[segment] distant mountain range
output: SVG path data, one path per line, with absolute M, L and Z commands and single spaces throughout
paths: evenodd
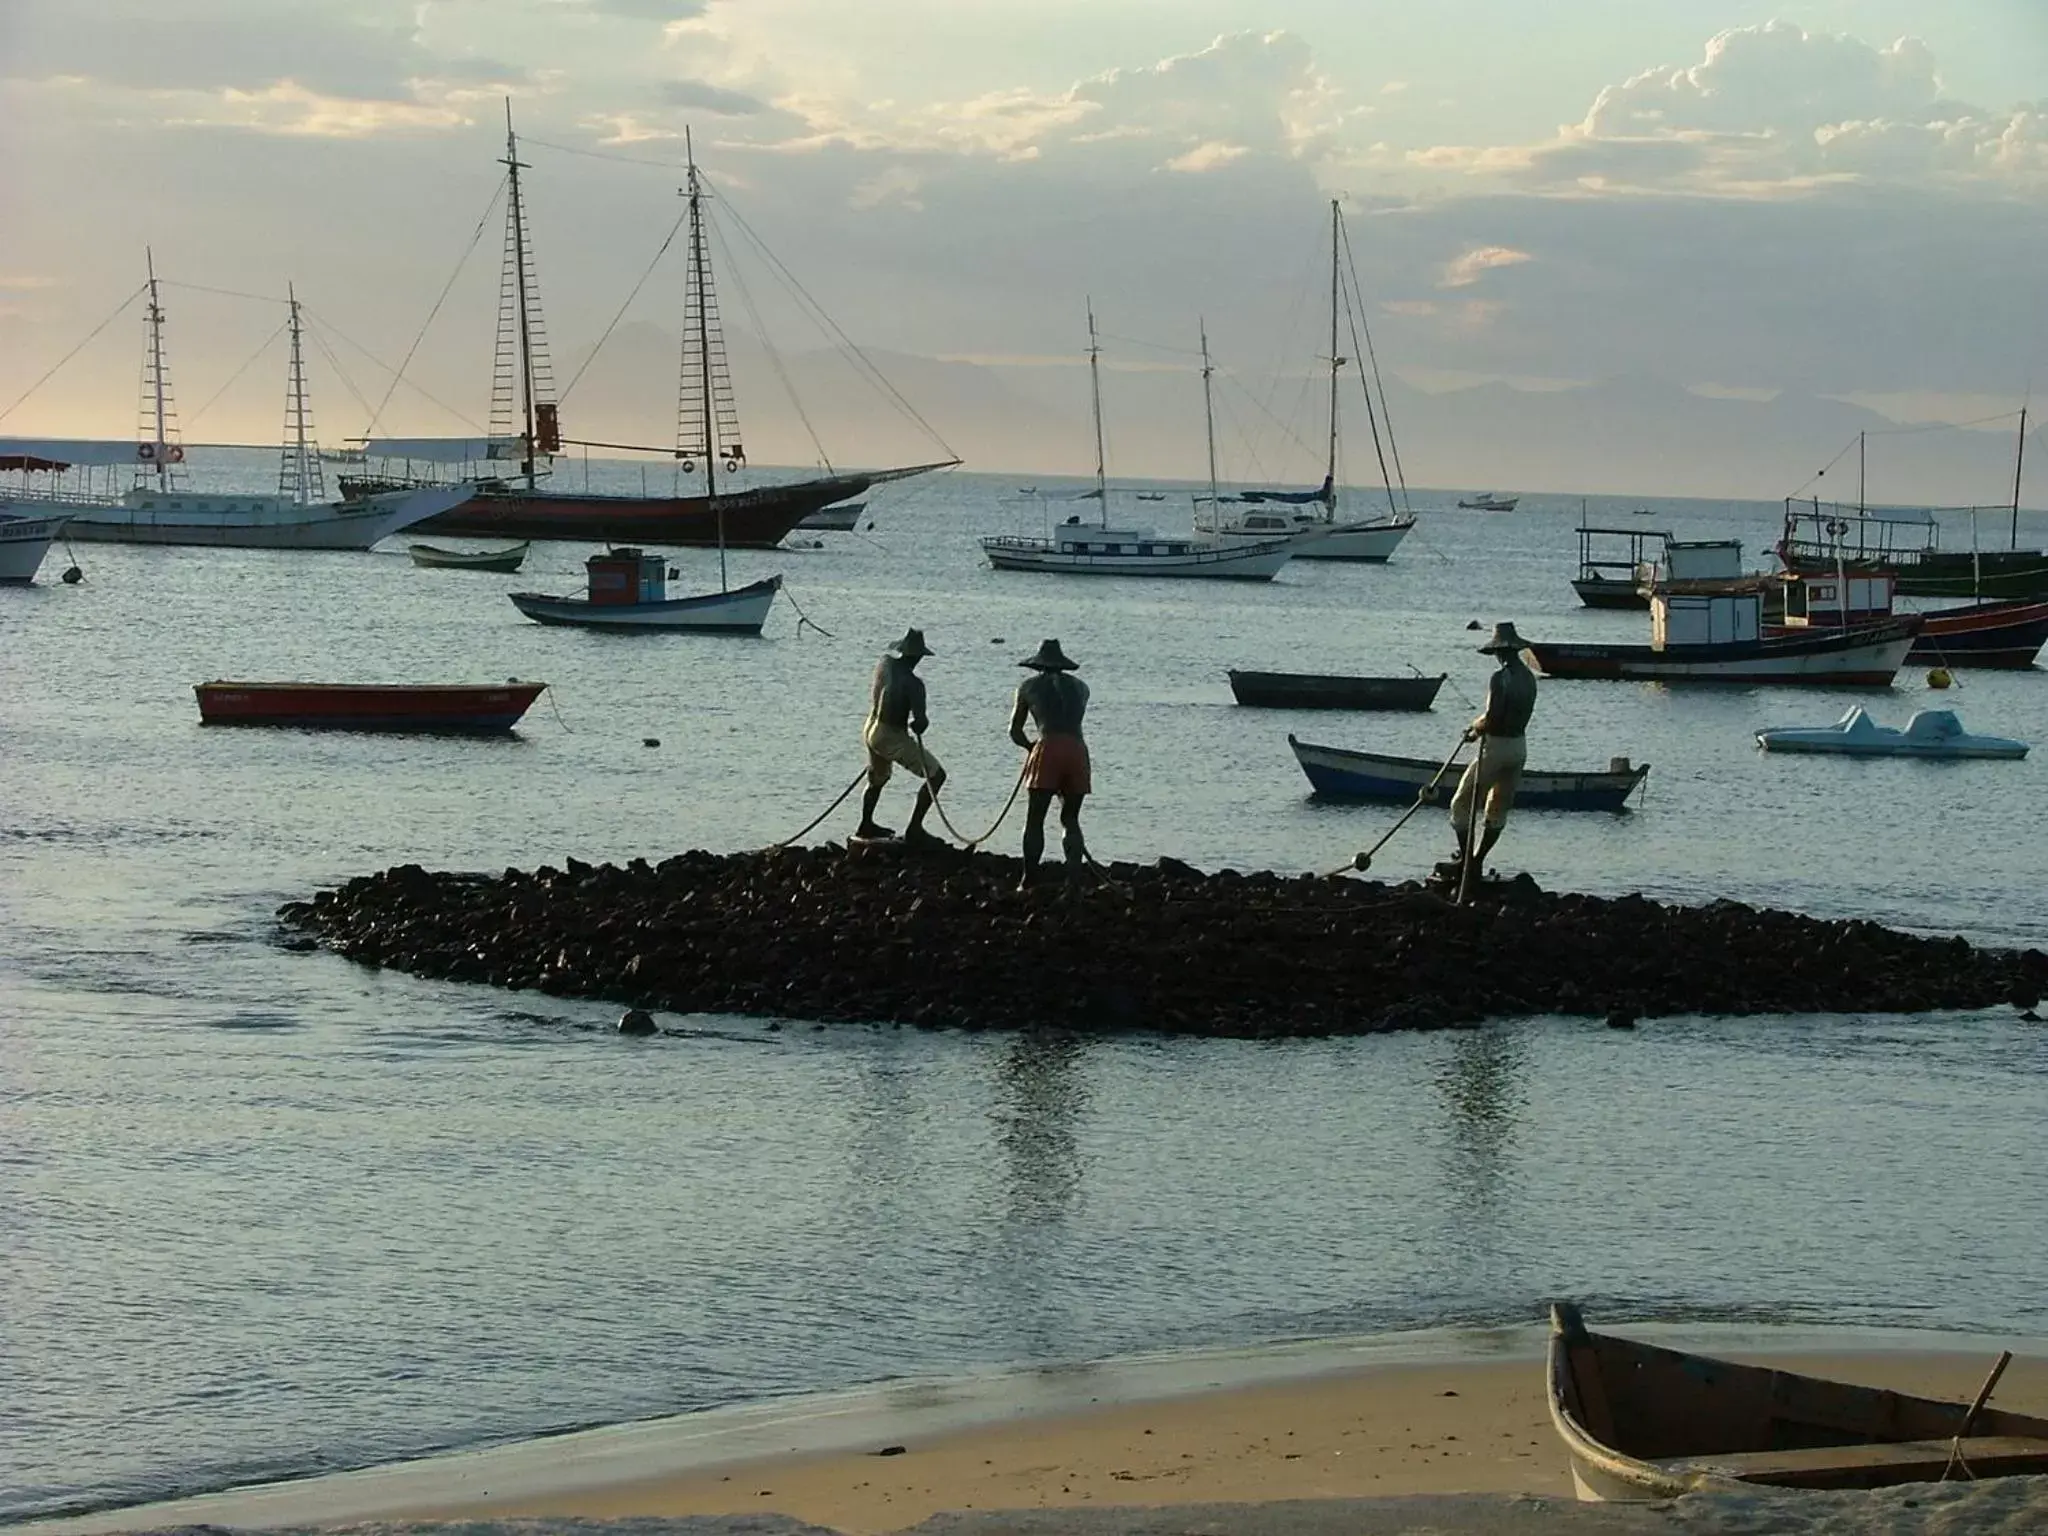
M 2014 439 L 2011 427 L 1900 432 L 1900 424 L 1864 407 L 1823 397 L 1782 394 L 1768 400 L 1706 396 L 1661 378 L 1625 377 L 1573 388 L 1528 390 L 1497 383 L 1430 393 L 1390 378 L 1389 396 L 1402 463 L 1411 486 L 1772 500 L 1794 493 L 1856 501 L 1856 434 L 1866 432 L 1870 502 L 1993 506 L 2011 501 Z M 872 350 L 866 356 L 973 471 L 1092 474 L 1093 446 L 1085 365 L 953 361 Z M 790 396 L 792 388 L 830 461 L 843 467 L 922 462 L 943 454 L 838 352 L 806 351 L 779 357 L 779 371 L 757 339 L 729 328 L 728 338 L 748 456 L 757 464 L 803 464 L 820 457 Z M 1206 474 L 1199 378 L 1191 369 L 1129 367 L 1104 359 L 1104 414 L 1112 477 L 1194 481 Z M 678 338 L 653 324 L 622 325 L 563 405 L 564 431 L 570 437 L 660 446 L 674 442 Z M 1321 479 L 1323 388 L 1314 378 L 1243 387 L 1218 370 L 1219 474 L 1231 483 L 1312 485 Z M 1377 484 L 1378 470 L 1355 379 L 1346 376 L 1343 480 L 1351 485 Z M 587 348 L 560 357 L 556 377 L 570 379 L 588 355 Z M 2039 472 L 2048 476 L 2048 445 L 2040 445 Z M 1840 454 L 1823 479 L 1811 477 Z

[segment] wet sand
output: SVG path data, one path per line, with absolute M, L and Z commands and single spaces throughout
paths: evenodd
M 1409 1529 L 1388 1497 L 1422 1498 L 1403 1506 L 1438 1531 L 1616 1530 L 1595 1507 L 1574 1506 L 1563 1452 L 1548 1421 L 1536 1329 L 1180 1356 L 953 1383 L 915 1384 L 629 1425 L 329 1477 L 248 1489 L 21 1528 L 84 1534 L 191 1524 L 278 1528 L 374 1521 L 636 1520 L 780 1516 L 856 1536 L 985 1517 L 992 1511 L 1044 1511 L 1041 1521 L 1122 1507 L 1201 1507 L 1214 1530 L 1260 1530 L 1274 1511 L 1349 1510 L 1333 1529 Z M 1818 1374 L 1954 1399 L 1972 1396 L 1996 1350 L 1930 1354 L 1884 1347 L 1853 1353 L 1718 1352 Z M 2035 1352 L 2014 1362 L 1993 1401 L 2013 1410 L 2048 1412 L 2048 1359 Z M 1803 1529 L 1745 1496 L 1704 1503 L 1693 1530 Z M 2048 1528 L 2048 1478 L 1994 1495 L 2026 1528 Z M 1845 1530 L 1867 1500 L 1839 1509 L 1815 1530 Z M 1922 1504 L 1911 1504 L 1885 1529 L 1916 1530 Z M 1137 1517 L 1101 1514 L 1083 1528 L 1103 1533 Z M 1024 1517 L 1004 1514 L 986 1529 L 1008 1529 Z M 1463 1358 L 1414 1358 L 1460 1347 Z

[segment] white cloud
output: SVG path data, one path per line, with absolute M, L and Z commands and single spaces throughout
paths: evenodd
M 1529 252 L 1498 245 L 1472 247 L 1447 264 L 1439 277 L 1437 286 L 1446 289 L 1473 286 L 1489 270 L 1525 263 L 1534 259 Z
M 1246 146 L 1209 141 L 1166 161 L 1166 168 L 1175 172 L 1200 173 L 1229 164 L 1251 153 Z
M 1687 67 L 1658 67 L 1601 90 L 1582 119 L 1548 140 L 1529 144 L 1430 147 L 1407 154 L 1412 167 L 1595 193 L 1655 190 L 1742 196 L 1780 195 L 1841 181 L 1927 184 L 1938 181 L 2018 182 L 2048 180 L 2048 103 L 2031 103 L 1996 112 L 1946 98 L 1930 48 L 1911 37 L 1878 48 L 1849 35 L 1811 32 L 1781 20 L 1723 31 L 1707 43 L 1702 61 Z

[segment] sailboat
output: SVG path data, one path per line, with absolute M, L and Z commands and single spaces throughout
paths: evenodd
M 732 421 L 729 380 L 723 378 L 723 357 L 710 328 L 715 311 L 704 232 L 701 183 L 691 153 L 688 166 L 689 273 L 686 312 L 696 323 L 686 327 L 683 366 L 687 377 L 694 363 L 697 387 L 684 393 L 701 407 L 694 421 L 682 424 L 679 452 L 704 458 L 708 499 L 717 534 L 721 583 L 719 593 L 673 598 L 666 594 L 666 558 L 631 547 L 610 550 L 587 560 L 588 588 L 585 598 L 566 598 L 526 592 L 508 594 L 524 615 L 542 624 L 618 630 L 681 630 L 759 634 L 783 580 L 779 573 L 734 590 L 726 579 L 725 498 L 716 497 L 712 476 L 721 452 L 737 453 L 738 443 L 722 441 L 720 427 Z
M 147 346 L 143 382 L 143 417 L 139 442 L 0 438 L 0 465 L 16 467 L 14 488 L 0 486 L 0 516 L 68 516 L 67 537 L 80 541 L 359 551 L 461 503 L 474 489 L 470 484 L 397 489 L 355 500 L 327 502 L 307 395 L 301 341 L 301 311 L 294 291 L 287 291 L 290 355 L 285 427 L 278 491 L 274 496 L 182 489 L 186 454 L 178 435 L 163 342 L 164 313 L 152 253 L 147 255 Z M 116 480 L 132 470 L 134 483 L 125 491 L 116 490 Z
M 1269 539 L 1291 533 L 1316 532 L 1323 536 L 1296 549 L 1295 558 L 1381 563 L 1388 560 L 1415 520 L 1396 503 L 1395 486 L 1401 479 L 1397 449 L 1394 454 L 1395 474 L 1388 476 L 1385 452 L 1380 452 L 1382 476 L 1387 486 L 1388 517 L 1339 522 L 1336 478 L 1339 441 L 1339 375 L 1347 360 L 1339 351 L 1341 209 L 1338 200 L 1331 200 L 1331 267 L 1327 469 L 1322 485 L 1312 492 L 1240 491 L 1234 501 L 1246 509 L 1229 516 L 1224 509 L 1231 504 L 1212 493 L 1204 526 L 1216 538 Z M 1388 448 L 1392 447 L 1392 429 L 1382 388 L 1380 409 L 1375 416 L 1371 390 L 1378 373 L 1375 365 L 1360 374 L 1376 450 L 1381 449 L 1380 426 L 1385 421 Z
M 885 483 L 956 465 L 957 457 L 902 468 L 846 473 L 720 494 L 715 465 L 734 475 L 747 463 L 706 252 L 693 245 L 694 278 L 683 329 L 698 332 L 704 367 L 683 370 L 675 457 L 687 475 L 703 460 L 703 495 L 604 494 L 555 488 L 544 483 L 564 445 L 630 450 L 630 445 L 564 439 L 552 382 L 520 173 L 530 167 L 520 159 L 508 101 L 506 114 L 507 222 L 491 418 L 486 438 L 365 438 L 365 454 L 382 465 L 378 476 L 344 479 L 344 492 L 371 491 L 420 472 L 482 466 L 489 476 L 474 495 L 427 525 L 428 532 L 528 539 L 570 539 L 702 546 L 773 547 L 809 515 Z M 687 438 L 698 412 L 715 412 L 722 430 L 715 455 Z M 701 227 L 702 181 L 690 150 L 688 168 L 692 218 Z
M 1100 388 L 1100 348 L 1091 301 L 1088 306 L 1088 355 L 1096 454 L 1095 489 L 1083 494 L 1097 503 L 1098 521 L 1090 525 L 1073 513 L 1045 539 L 1011 536 L 986 536 L 979 542 L 993 569 L 1128 576 L 1167 576 L 1270 581 L 1294 554 L 1297 540 L 1291 533 L 1262 541 L 1229 543 L 1206 537 L 1163 536 L 1148 528 L 1110 526 L 1107 515 L 1106 466 Z M 1204 336 L 1204 392 L 1207 400 L 1210 374 Z M 1211 484 L 1214 480 L 1213 416 L 1210 437 Z

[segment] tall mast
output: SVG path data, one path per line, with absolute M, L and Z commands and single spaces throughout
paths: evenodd
M 1214 434 L 1211 378 L 1213 370 L 1207 346 L 1205 322 L 1198 320 L 1202 361 L 1201 374 L 1203 385 L 1208 454 L 1208 471 L 1212 527 L 1217 516 L 1218 488 Z
M 1858 451 L 1858 507 L 1859 517 L 1867 512 L 1866 498 L 1865 453 L 1867 433 L 1859 430 Z
M 1086 300 L 1089 336 L 1088 352 L 1090 372 L 1093 421 L 1097 454 L 1096 488 L 1101 526 L 1107 528 L 1106 501 L 1106 472 L 1099 374 L 1099 358 L 1100 352 L 1091 297 Z
M 721 567 L 721 590 L 727 585 L 724 514 L 715 497 L 715 467 L 718 451 L 709 330 L 709 307 L 706 302 L 704 236 L 701 200 L 701 181 L 695 165 L 691 132 L 686 128 L 687 194 L 689 218 L 689 258 L 687 279 L 693 291 L 697 319 L 706 492 L 716 517 Z
M 2019 514 L 2028 410 L 2024 404 L 2019 414 L 2019 428 L 2016 454 L 2011 523 L 2011 549 L 2017 550 L 2017 527 Z
M 152 248 L 146 247 L 146 259 L 149 297 L 147 315 L 149 334 L 149 369 L 153 396 L 154 426 L 151 458 L 155 466 L 160 491 L 168 490 L 170 469 L 166 444 L 166 405 L 161 333 L 163 314 L 160 306 L 158 282 L 154 273 Z
M 1340 202 L 1332 198 L 1331 247 L 1331 288 L 1329 350 L 1330 375 L 1329 382 L 1329 435 L 1324 500 L 1327 519 L 1334 516 L 1335 488 L 1339 431 L 1338 400 L 1338 374 L 1343 362 L 1338 349 L 1339 272 L 1339 240 Z
M 506 98 L 507 150 L 503 163 L 508 167 L 510 219 L 516 289 L 520 356 L 522 436 L 522 472 L 530 490 L 535 484 L 535 432 L 533 359 L 524 216 L 519 172 L 526 166 L 517 159 L 516 138 L 513 128 L 510 97 Z
M 301 504 L 324 499 L 324 474 L 320 467 L 315 444 L 303 362 L 301 313 L 292 284 L 288 286 L 289 367 L 285 425 L 278 494 Z

